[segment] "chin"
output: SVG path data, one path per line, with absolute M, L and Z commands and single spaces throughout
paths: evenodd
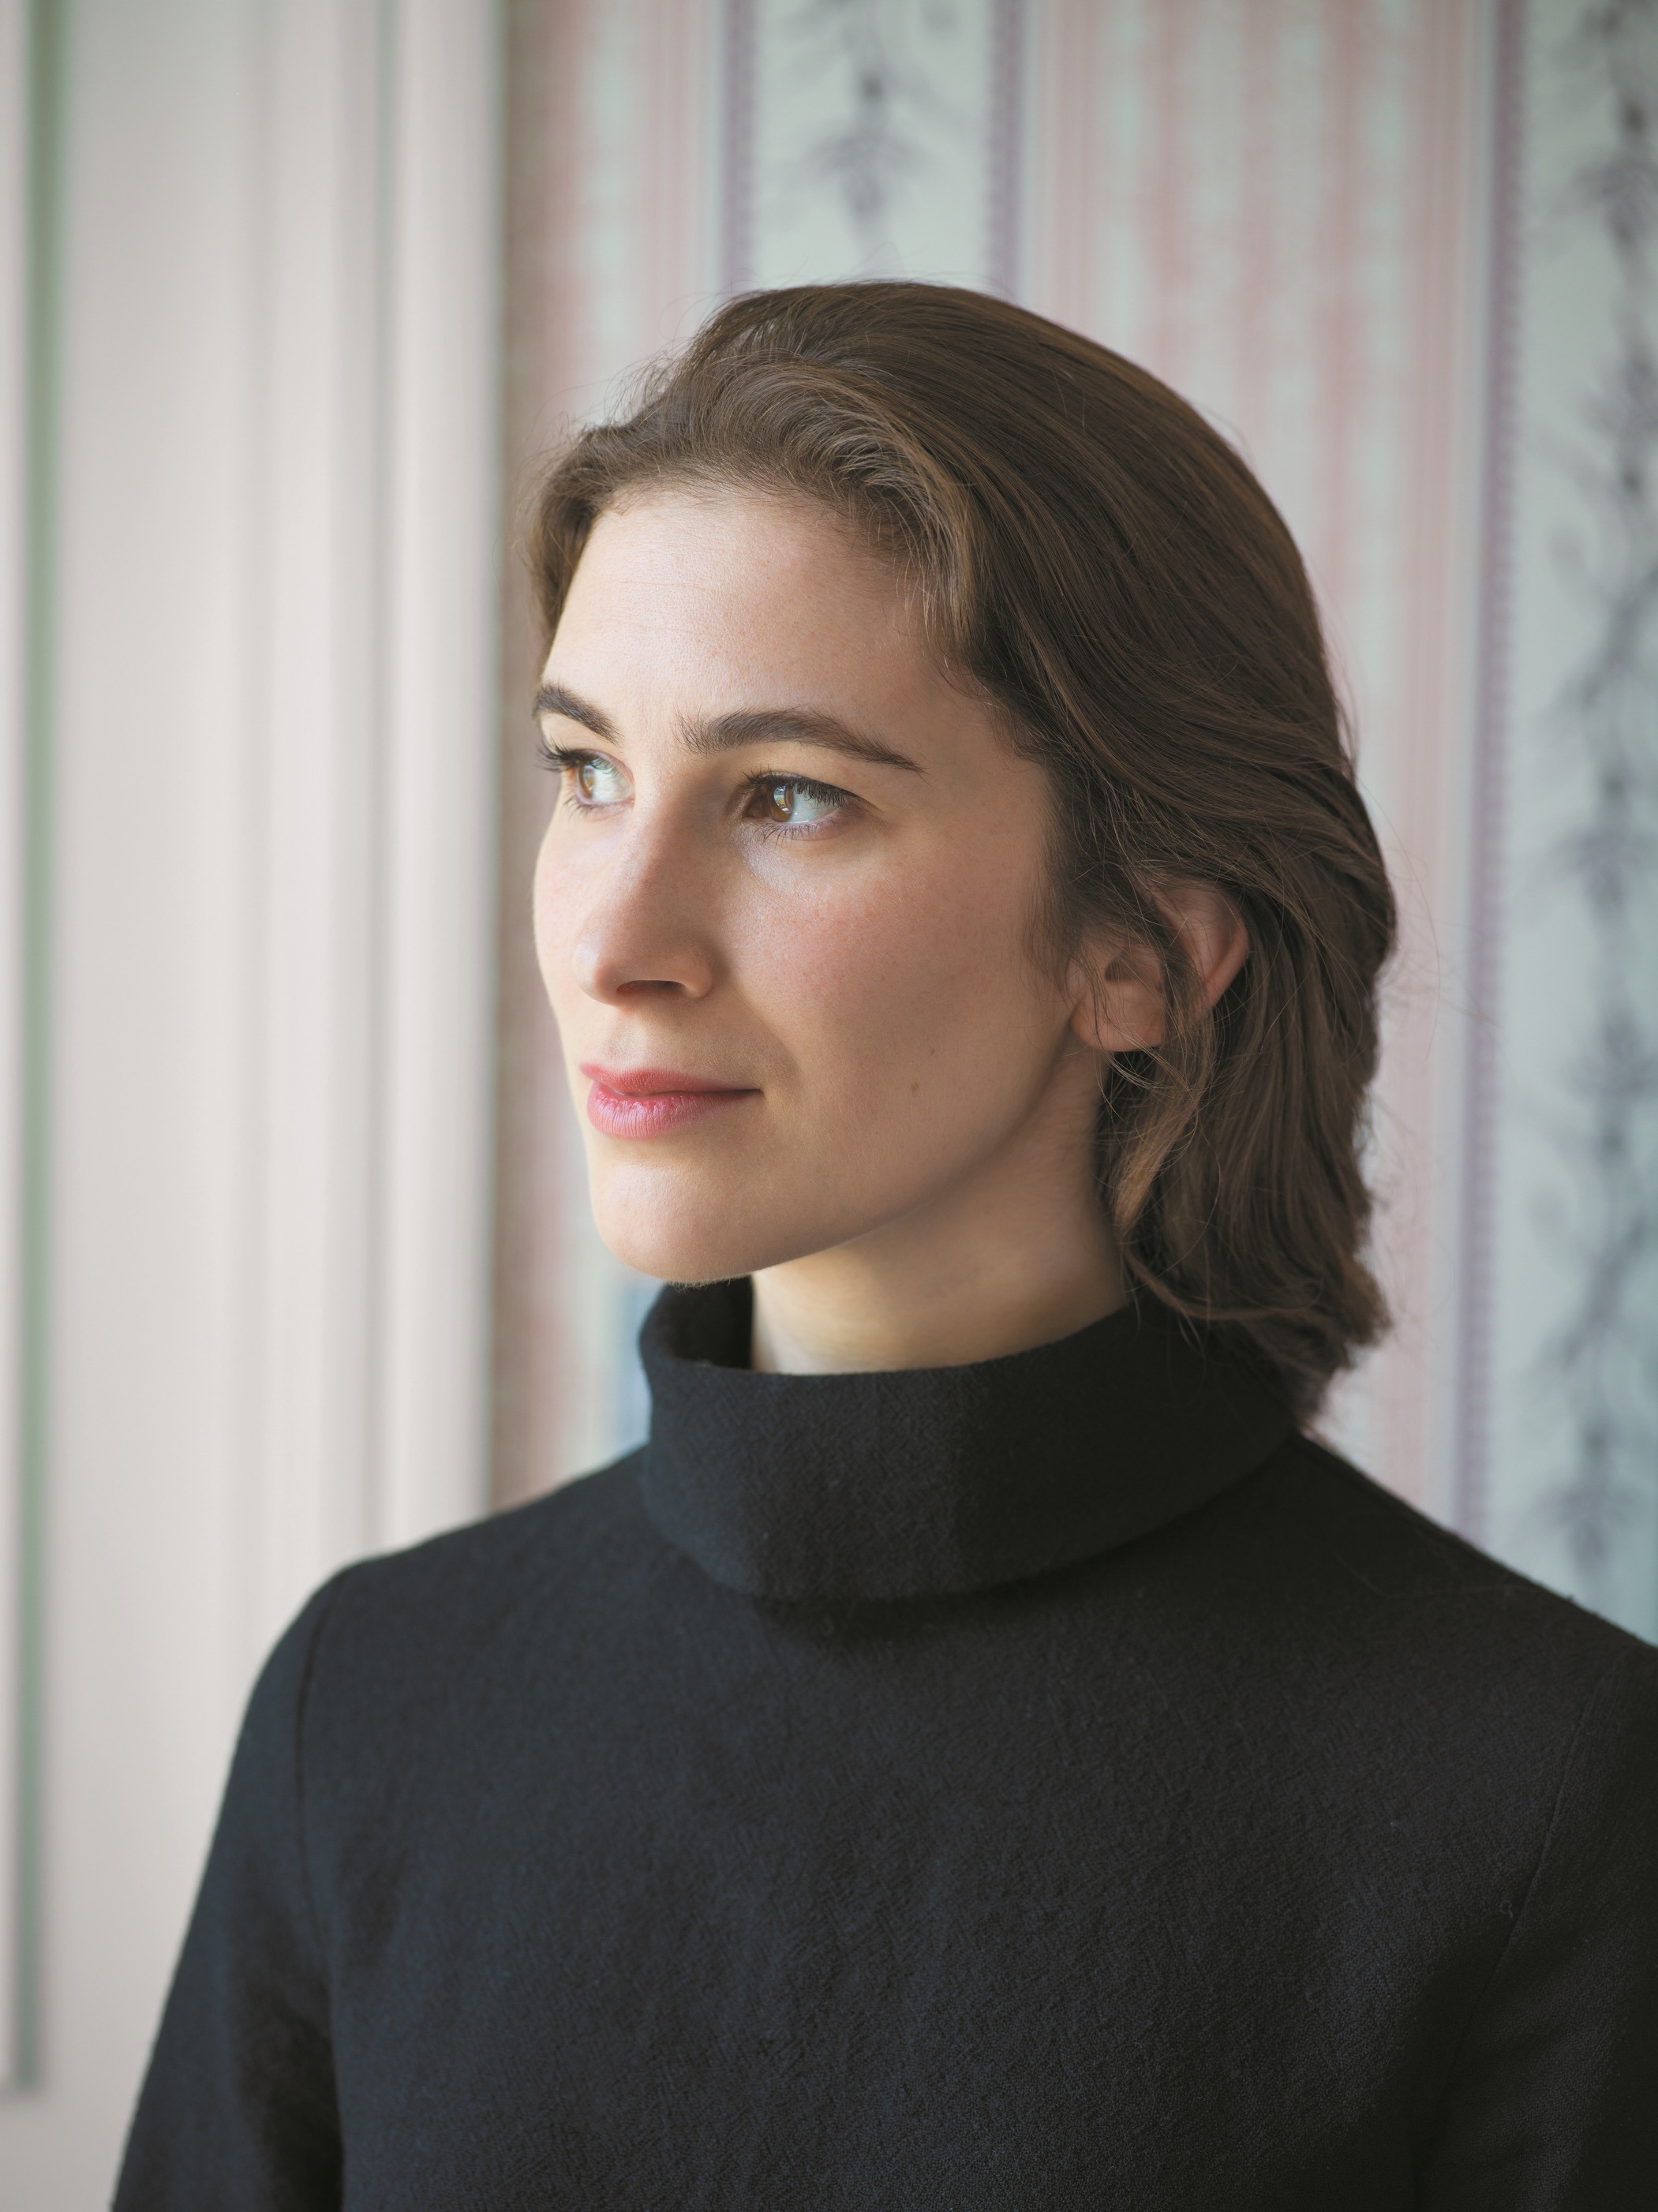
M 696 1284 L 737 1279 L 843 1242 L 845 1235 L 831 1222 L 792 1211 L 780 1215 L 766 1207 L 756 1191 L 732 1192 L 723 1177 L 706 1182 L 701 1177 L 632 1172 L 594 1176 L 592 1189 L 592 1213 L 601 1240 L 619 1261 L 638 1273 L 665 1281 Z

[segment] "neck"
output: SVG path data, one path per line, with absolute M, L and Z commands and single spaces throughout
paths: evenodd
M 753 1368 L 784 1373 L 832 1373 L 958 1365 L 1016 1353 L 1069 1335 L 1119 1307 L 1125 1297 L 1120 1253 L 1095 1189 L 1091 1139 L 1098 1080 L 1090 1069 L 1056 1087 L 1008 1145 L 954 1187 L 896 1220 L 838 1247 L 760 1271 L 754 1277 Z

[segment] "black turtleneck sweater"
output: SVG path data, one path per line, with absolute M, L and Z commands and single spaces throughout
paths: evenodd
M 960 1370 L 796 1379 L 746 1371 L 744 1290 L 667 1294 L 646 1328 L 654 1424 L 645 1451 L 525 1509 L 340 1575 L 306 1607 L 258 1684 L 134 2130 L 117 2203 L 125 2212 L 351 2207 L 354 2212 L 812 2212 L 1060 2208 L 1617 2212 L 1650 2201 L 1658 2161 L 1658 1654 L 1480 1557 L 1294 1432 L 1258 1380 L 1132 1309 L 1045 1349 Z

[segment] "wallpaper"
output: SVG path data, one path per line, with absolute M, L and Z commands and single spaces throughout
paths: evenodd
M 1507 10 L 1497 99 L 1499 320 L 1493 362 L 1487 696 L 1474 753 L 1479 1026 L 1471 1064 L 1463 1194 L 1468 1265 L 1458 1519 L 1508 1558 L 1650 1633 L 1658 1628 L 1658 8 L 1647 0 Z
M 853 273 L 906 273 L 985 286 L 1086 331 L 1165 376 L 1242 448 L 1281 507 L 1309 562 L 1404 915 L 1371 1139 L 1379 1251 L 1396 1326 L 1330 1410 L 1333 1437 L 1382 1480 L 1539 1576 L 1649 1632 L 1658 1627 L 1658 877 L 1655 272 L 1658 0 L 525 0 L 514 12 L 511 447 L 523 482 L 568 420 L 618 400 L 629 374 L 733 289 Z M 502 1495 L 524 1495 L 631 1442 L 644 1416 L 630 1336 L 648 1291 L 608 1261 L 585 1222 L 577 1143 L 522 938 L 523 878 L 545 802 L 524 769 L 521 710 L 507 717 L 498 1461 Z

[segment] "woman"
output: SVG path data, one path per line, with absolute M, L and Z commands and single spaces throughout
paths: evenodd
M 626 419 L 578 438 L 544 488 L 536 555 L 551 642 L 537 713 L 559 792 L 536 885 L 537 941 L 584 1124 L 598 1225 L 624 1261 L 671 1281 L 644 1332 L 654 1413 L 646 1450 L 526 1509 L 337 1577 L 288 1632 L 258 1688 L 127 2157 L 122 2207 L 1623 2207 L 1650 2186 L 1658 2035 L 1658 1661 L 1644 1646 L 1491 1564 L 1368 1482 L 1307 1436 L 1327 1382 L 1380 1326 L 1357 1154 L 1393 906 L 1347 757 L 1305 574 L 1279 520 L 1234 452 L 1154 379 L 1029 313 L 965 292 L 882 283 L 760 295 L 725 307 Z

